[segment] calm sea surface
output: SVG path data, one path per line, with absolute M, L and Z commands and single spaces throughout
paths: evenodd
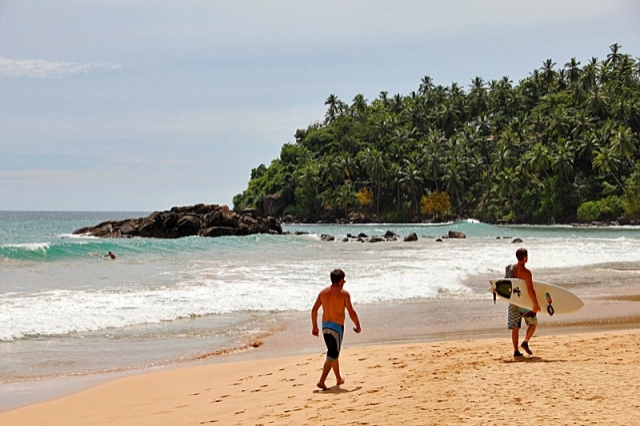
M 599 270 L 611 263 L 640 262 L 640 227 L 590 228 L 519 226 L 495 226 L 469 221 L 437 225 L 284 225 L 290 235 L 258 235 L 243 237 L 202 238 L 194 237 L 172 240 L 140 239 L 101 239 L 71 235 L 75 229 L 107 220 L 144 216 L 148 213 L 48 212 L 0 212 L 0 384 L 146 368 L 189 360 L 227 349 L 238 348 L 278 330 L 277 316 L 282 313 L 308 311 L 320 289 L 329 283 L 329 271 L 338 267 L 345 270 L 355 305 L 372 307 L 411 299 L 443 306 L 443 301 L 471 301 L 489 298 L 486 283 L 471 285 L 473 276 L 502 275 L 506 264 L 515 261 L 513 238 L 522 238 L 530 253 L 529 267 L 536 271 L 564 268 Z M 389 230 L 399 234 L 400 241 L 376 243 L 340 242 L 348 234 L 382 235 Z M 434 241 L 450 230 L 465 232 L 467 239 Z M 418 242 L 402 242 L 403 237 L 414 232 L 420 237 Z M 320 242 L 321 233 L 336 236 L 335 242 Z M 118 256 L 116 262 L 101 257 L 110 250 Z M 576 288 L 577 292 L 588 292 L 590 288 Z M 294 235 L 297 230 L 307 234 Z

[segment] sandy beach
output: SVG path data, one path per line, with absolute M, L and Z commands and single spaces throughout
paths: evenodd
M 264 339 L 257 348 L 124 377 L 107 379 L 65 391 L 63 381 L 49 383 L 41 398 L 17 398 L 13 406 L 29 404 L 0 413 L 0 426 L 28 425 L 270 425 L 340 424 L 373 425 L 404 424 L 504 424 L 527 425 L 537 423 L 553 425 L 585 424 L 640 425 L 640 376 L 637 353 L 640 346 L 639 297 L 634 269 L 618 276 L 619 287 L 582 292 L 586 307 L 572 315 L 554 316 L 542 315 L 540 326 L 530 345 L 535 355 L 516 360 L 512 356 L 510 334 L 506 329 L 506 303 L 493 304 L 488 296 L 481 300 L 455 301 L 448 299 L 357 306 L 363 326 L 362 334 L 347 332 L 340 366 L 347 383 L 337 387 L 331 374 L 327 382 L 331 389 L 323 393 L 316 386 L 325 357 L 323 340 L 311 336 L 308 312 L 284 314 L 282 330 Z M 477 286 L 486 286 L 486 276 L 476 276 Z M 457 322 L 442 317 L 464 312 Z M 574 270 L 566 273 L 581 280 Z
M 0 413 L 0 425 L 260 425 L 343 424 L 372 425 L 399 424 L 541 424 L 640 424 L 640 373 L 638 369 L 637 352 L 640 345 L 640 329 L 631 330 L 534 337 L 530 345 L 535 354 L 516 361 L 512 358 L 509 337 L 500 338 L 356 347 L 346 348 L 341 355 L 341 367 L 347 383 L 337 387 L 332 376 L 328 379 L 329 391 L 322 392 L 315 387 L 324 357 L 322 353 L 280 358 L 181 368 L 124 378 L 55 400 Z

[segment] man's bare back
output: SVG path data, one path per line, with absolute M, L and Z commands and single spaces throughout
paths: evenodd
M 350 317 L 355 324 L 354 331 L 360 333 L 360 324 L 356 313 L 352 305 L 350 294 L 341 287 L 345 284 L 343 279 L 341 282 L 335 283 L 323 289 L 319 294 L 312 310 L 313 335 L 319 336 L 319 329 L 317 323 L 317 313 L 320 307 L 323 307 L 322 322 L 332 322 L 337 324 L 344 325 L 346 317 L 345 310 L 349 313 Z
M 320 300 L 323 308 L 322 321 L 325 322 L 329 321 L 343 325 L 346 317 L 345 311 L 346 307 L 346 302 L 350 297 L 349 293 L 343 289 L 332 285 L 322 290 L 319 295 Z

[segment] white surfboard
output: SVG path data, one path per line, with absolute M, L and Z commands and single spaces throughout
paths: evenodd
M 542 312 L 546 311 L 549 315 L 560 314 L 565 314 L 577 311 L 582 308 L 584 304 L 580 298 L 568 290 L 552 284 L 534 281 L 533 284 L 539 306 Z M 490 280 L 491 285 L 490 292 L 494 294 L 494 301 L 496 296 L 501 299 L 520 307 L 527 309 L 533 309 L 533 301 L 530 297 L 524 280 L 516 278 L 500 278 L 498 279 Z

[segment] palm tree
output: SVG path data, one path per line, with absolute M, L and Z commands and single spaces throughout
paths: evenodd
M 412 160 L 405 160 L 405 164 L 400 171 L 400 185 L 411 192 L 413 196 L 414 204 L 416 207 L 416 214 L 419 214 L 419 209 L 420 205 L 418 201 L 417 193 L 421 192 L 421 188 L 423 183 L 423 179 L 421 171 Z
M 499 172 L 495 177 L 495 184 L 493 189 L 501 198 L 509 200 L 514 200 L 516 194 L 519 190 L 520 184 L 521 183 L 518 175 L 512 167 L 508 167 Z
M 330 94 L 326 100 L 324 105 L 328 105 L 328 109 L 325 115 L 325 124 L 329 124 L 334 121 L 338 114 L 338 107 L 339 101 L 338 97 L 334 94 Z
M 343 178 L 353 181 L 357 175 L 359 170 L 357 160 L 352 156 L 347 153 L 343 153 L 337 157 L 336 161 L 336 165 L 340 170 Z
M 607 63 L 611 63 L 614 67 L 618 65 L 622 56 L 619 53 L 619 49 L 622 47 L 617 43 L 612 44 L 614 45 L 609 46 L 611 53 L 608 54 L 606 59 Z
M 392 183 L 396 186 L 396 194 L 397 212 L 401 212 L 401 194 L 400 196 L 401 183 L 400 183 L 402 176 L 401 167 L 396 163 L 392 163 L 389 169 L 389 174 L 391 178 Z
M 353 98 L 353 102 L 351 107 L 352 115 L 356 117 L 363 117 L 367 109 L 367 101 L 362 94 L 358 94 Z
M 351 185 L 349 184 L 343 184 L 335 191 L 334 196 L 334 206 L 339 210 L 344 211 L 345 217 L 348 212 L 348 207 L 357 203 L 356 195 Z
M 321 181 L 319 175 L 317 164 L 313 163 L 307 165 L 300 170 L 299 171 L 297 176 L 298 184 L 304 188 L 308 188 L 317 194 L 318 190 L 318 186 Z
M 564 175 L 568 183 L 569 181 L 569 176 L 572 174 L 573 170 L 574 155 L 569 143 L 563 138 L 558 140 L 556 147 L 556 151 L 552 155 L 552 166 L 555 171 L 560 175 Z
M 442 143 L 444 138 L 441 132 L 431 132 L 428 136 L 422 151 L 422 159 L 421 161 L 424 166 L 424 174 L 430 178 L 434 183 L 437 191 L 439 190 L 438 179 L 442 170 L 441 171 L 442 155 Z
M 556 72 L 553 68 L 557 64 L 550 59 L 543 62 L 543 65 L 540 69 L 542 75 L 542 79 L 548 91 L 555 81 L 556 76 Z
M 580 67 L 579 69 L 580 62 L 575 59 L 577 58 L 573 57 L 572 57 L 569 62 L 565 63 L 565 68 L 567 71 L 567 77 L 570 83 L 574 83 L 578 81 L 580 73 Z
M 434 87 L 432 78 L 428 76 L 424 76 L 420 81 L 420 84 L 418 92 L 421 96 L 425 96 L 427 93 L 429 91 Z
M 595 114 L 602 116 L 606 115 L 607 108 L 608 98 L 600 89 L 596 87 L 591 93 L 591 97 L 590 97 L 588 105 L 589 111 Z
M 445 190 L 459 207 L 461 204 L 462 196 L 464 188 L 464 176 L 460 169 L 460 165 L 454 161 L 450 161 L 445 165 L 442 179 Z
M 333 188 L 337 188 L 338 184 L 342 182 L 344 178 L 344 169 L 339 163 L 336 157 L 332 155 L 328 155 L 324 157 L 323 166 L 323 171 L 324 179 L 332 184 Z
M 394 95 L 391 101 L 391 111 L 397 115 L 401 114 L 404 109 L 404 103 L 402 95 L 398 94 Z
M 585 110 L 581 109 L 577 113 L 572 124 L 573 124 L 573 128 L 570 133 L 574 139 L 581 137 L 584 133 L 593 129 L 594 128 L 595 120 L 591 116 L 587 115 Z
M 534 172 L 539 176 L 546 173 L 551 167 L 551 160 L 548 149 L 541 143 L 537 142 L 529 152 L 525 156 L 525 160 L 530 170 Z
M 598 58 L 592 57 L 587 65 L 582 69 L 581 78 L 581 83 L 584 91 L 590 90 L 596 86 L 597 79 L 598 63 Z
M 574 138 L 575 147 L 576 151 L 576 158 L 579 160 L 588 161 L 589 167 L 593 167 L 592 161 L 593 157 L 593 152 L 600 147 L 600 138 L 598 132 L 593 132 L 589 131 L 589 132 L 584 133 L 580 136 Z
M 569 126 L 567 116 L 563 108 L 558 107 L 553 110 L 548 114 L 547 119 L 547 127 L 550 131 L 550 134 L 559 137 L 564 137 L 568 134 Z
M 361 152 L 361 163 L 367 174 L 376 185 L 376 194 L 377 198 L 376 209 L 376 215 L 379 215 L 379 211 L 380 197 L 381 193 L 380 188 L 381 181 L 387 177 L 388 173 L 385 164 L 384 157 L 378 150 L 367 148 Z
M 611 152 L 617 157 L 625 157 L 633 170 L 634 164 L 630 157 L 637 151 L 638 138 L 628 126 L 620 126 L 617 132 L 615 132 L 611 140 Z
M 594 156 L 593 165 L 594 169 L 598 171 L 602 174 L 609 173 L 616 181 L 621 189 L 624 188 L 616 176 L 614 172 L 618 170 L 620 161 L 607 147 L 603 147 L 599 150 L 594 152 Z

